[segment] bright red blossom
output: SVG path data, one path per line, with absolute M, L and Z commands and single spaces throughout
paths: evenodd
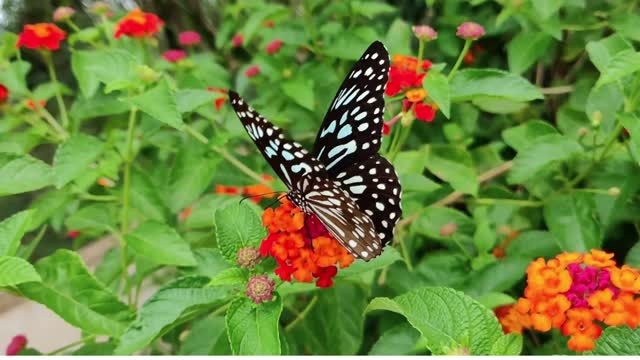
M 243 35 L 238 33 L 239 34 L 235 34 L 232 39 L 232 46 L 235 48 L 242 46 L 244 42 L 244 37 Z
M 265 49 L 268 54 L 272 55 L 278 52 L 282 46 L 283 43 L 282 40 L 277 39 L 272 41 L 268 44 L 267 45 Z
M 25 335 L 15 335 L 11 340 L 11 341 L 7 347 L 5 353 L 5 355 L 10 356 L 16 355 L 26 347 L 27 343 L 27 339 Z
M 201 39 L 201 38 L 200 34 L 194 31 L 185 31 L 180 33 L 179 32 L 178 40 L 181 45 L 186 46 L 191 46 L 200 43 Z
M 19 34 L 19 38 L 16 47 L 24 47 L 32 49 L 47 50 L 54 51 L 59 49 L 61 41 L 63 41 L 66 37 L 66 33 L 64 31 L 54 24 L 48 23 L 39 23 L 37 24 L 32 24 L 24 25 L 22 33 Z
M 118 38 L 124 36 L 136 38 L 141 38 L 152 37 L 160 31 L 160 27 L 164 25 L 164 23 L 157 15 L 150 13 L 146 13 L 137 8 L 130 12 L 116 24 L 116 31 L 113 37 Z
M 162 55 L 162 56 L 166 61 L 174 63 L 178 62 L 182 60 L 187 57 L 187 53 L 185 51 L 176 49 L 172 49 L 165 51 Z
M 225 89 L 222 89 L 218 88 L 208 87 L 207 91 L 214 92 L 225 95 L 214 100 L 214 105 L 216 109 L 216 110 L 220 110 L 225 102 L 228 100 L 227 93 L 229 92 Z
M 0 105 L 1 105 L 7 102 L 9 95 L 9 90 L 2 84 L 0 84 Z
M 253 77 L 259 74 L 260 73 L 260 69 L 258 65 L 251 65 L 245 72 L 245 76 L 249 78 Z

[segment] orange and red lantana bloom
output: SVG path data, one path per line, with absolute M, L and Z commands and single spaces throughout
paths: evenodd
M 527 328 L 545 332 L 553 328 L 560 329 L 564 335 L 570 337 L 567 344 L 569 349 L 580 352 L 592 350 L 595 346 L 595 340 L 601 336 L 603 326 L 627 326 L 635 329 L 640 323 L 640 271 L 625 265 L 619 268 L 613 258 L 614 254 L 594 249 L 587 254 L 571 253 L 563 253 L 547 261 L 540 258 L 530 264 L 527 270 L 527 286 L 524 292 L 525 297 L 519 299 L 517 303 L 506 308 L 496 309 L 496 314 L 505 332 L 519 332 Z
M 60 44 L 66 37 L 66 33 L 56 25 L 51 23 L 39 23 L 37 24 L 30 24 L 24 25 L 23 30 L 19 35 L 19 38 L 16 44 L 16 47 L 25 47 L 31 49 L 48 50 L 52 51 L 60 49 Z
M 265 210 L 262 217 L 264 225 L 270 234 L 261 243 L 260 252 L 263 257 L 269 256 L 274 258 L 279 266 L 275 270 L 275 274 L 285 281 L 295 280 L 301 282 L 312 282 L 315 278 L 317 287 L 325 288 L 333 285 L 333 279 L 338 271 L 338 267 L 345 268 L 351 265 L 355 259 L 339 242 L 330 235 L 326 229 L 314 215 L 307 215 L 284 197 L 279 208 Z
M 157 15 L 150 13 L 146 13 L 137 8 L 130 12 L 116 24 L 116 31 L 114 35 L 115 38 L 119 38 L 122 36 L 137 38 L 144 38 L 153 36 L 159 32 L 161 26 L 165 24 Z

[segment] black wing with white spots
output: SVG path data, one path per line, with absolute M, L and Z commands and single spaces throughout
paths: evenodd
M 315 159 L 299 144 L 286 138 L 283 134 L 281 129 L 274 125 L 259 114 L 240 97 L 237 93 L 230 91 L 229 94 L 231 104 L 247 132 L 269 164 L 289 189 L 296 189 L 295 186 L 300 182 L 301 178 L 307 175 L 316 173 L 326 177 L 327 175 L 323 168 L 322 164 Z
M 393 239 L 393 230 L 402 213 L 401 202 L 401 189 L 395 169 L 386 159 L 376 153 L 368 159 L 362 162 L 353 164 L 338 174 L 335 179 L 343 189 L 349 192 L 350 196 L 355 199 L 361 211 L 371 218 L 379 238 L 384 245 Z
M 379 151 L 382 133 L 384 108 L 384 90 L 388 79 L 389 63 L 389 55 L 382 42 L 376 41 L 369 46 L 343 82 L 330 106 L 317 135 L 312 153 L 314 157 L 323 163 L 331 176 L 335 176 L 351 164 L 364 161 Z
M 355 257 L 368 261 L 381 254 L 382 244 L 376 231 L 375 226 L 371 218 L 363 213 L 361 209 L 345 190 L 339 187 L 337 183 L 327 178 L 310 176 L 302 180 L 301 186 L 304 206 L 314 214 L 325 226 L 330 233 L 335 238 Z

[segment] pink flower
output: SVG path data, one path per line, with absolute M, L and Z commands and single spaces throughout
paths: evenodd
M 266 52 L 271 55 L 274 54 L 279 51 L 283 43 L 281 40 L 277 39 L 272 41 L 266 46 Z
M 271 301 L 273 298 L 273 292 L 275 288 L 275 282 L 269 279 L 267 275 L 256 275 L 252 276 L 247 285 L 247 289 L 245 293 L 254 303 L 258 304 L 265 301 Z
M 194 31 L 184 31 L 186 32 L 181 32 L 178 37 L 178 40 L 181 45 L 186 46 L 191 46 L 200 43 L 201 39 L 201 38 L 200 34 Z
M 245 76 L 250 78 L 255 76 L 259 74 L 260 73 L 260 69 L 258 65 L 251 65 L 245 72 Z
M 480 25 L 474 22 L 465 22 L 458 26 L 456 34 L 459 37 L 469 40 L 475 40 L 479 38 L 485 34 L 485 29 Z
M 244 42 L 244 36 L 241 34 L 238 33 L 234 35 L 232 39 L 232 47 L 236 48 L 242 46 Z
M 53 20 L 56 22 L 64 22 L 68 20 L 74 15 L 75 11 L 73 8 L 64 6 L 63 6 L 56 8 L 56 9 L 53 14 Z
M 5 353 L 5 355 L 9 356 L 16 355 L 26 347 L 27 343 L 27 339 L 25 335 L 17 335 L 12 338 L 12 339 L 10 343 L 7 347 Z
M 73 239 L 77 238 L 80 234 L 80 231 L 78 230 L 69 230 L 67 233 L 67 237 Z
M 412 30 L 415 36 L 419 39 L 425 41 L 429 41 L 433 40 L 437 38 L 437 33 L 434 29 L 429 26 L 425 25 L 421 25 L 419 26 L 414 26 L 413 25 Z
M 165 60 L 169 62 L 175 63 L 183 59 L 187 56 L 186 52 L 182 50 L 171 49 L 164 52 L 162 55 Z

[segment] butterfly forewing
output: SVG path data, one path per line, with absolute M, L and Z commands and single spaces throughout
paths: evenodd
M 368 261 L 381 253 L 382 245 L 371 218 L 363 213 L 354 200 L 335 182 L 327 178 L 315 177 L 310 177 L 308 181 L 302 180 L 305 184 L 301 187 L 305 198 L 305 204 L 308 208 L 325 226 L 330 233 L 335 238 L 354 256 Z
M 237 93 L 230 91 L 229 94 L 231 104 L 247 132 L 269 164 L 289 189 L 295 189 L 294 186 L 299 183 L 303 176 L 315 173 L 322 173 L 322 176 L 327 176 L 320 163 L 315 159 L 299 144 L 286 138 L 281 129 L 271 123 L 258 113 L 241 98 Z
M 383 44 L 377 41 L 370 45 L 343 82 L 330 106 L 317 135 L 312 153 L 318 160 L 324 164 L 330 175 L 334 176 L 351 164 L 366 160 L 379 151 L 382 132 L 384 108 L 384 89 L 388 79 L 389 63 L 389 55 Z

